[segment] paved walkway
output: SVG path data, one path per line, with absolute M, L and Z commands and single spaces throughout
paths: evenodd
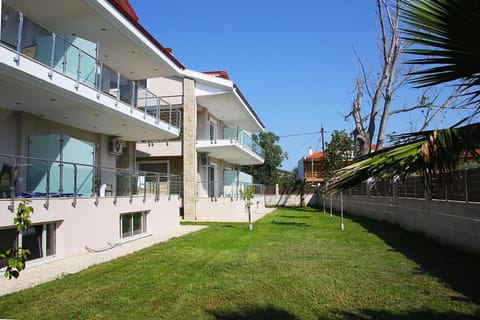
M 145 248 L 161 242 L 164 242 L 174 237 L 177 237 L 205 228 L 205 226 L 191 225 L 182 225 L 170 231 L 160 235 L 144 237 L 134 241 L 128 242 L 105 251 L 92 253 L 86 252 L 80 255 L 68 258 L 63 258 L 57 257 L 50 260 L 46 258 L 39 262 L 33 261 L 29 266 L 28 262 L 26 269 L 21 272 L 19 278 L 9 280 L 3 277 L 3 271 L 0 275 L 0 296 L 15 292 L 38 285 L 39 284 L 57 279 L 66 275 L 78 272 L 87 268 L 93 265 L 100 264 Z

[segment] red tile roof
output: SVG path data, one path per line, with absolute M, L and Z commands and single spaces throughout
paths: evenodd
M 324 157 L 324 153 L 322 151 L 318 151 L 312 154 L 313 155 L 309 155 L 305 158 L 308 159 L 320 159 Z
M 130 4 L 128 0 L 112 0 L 112 1 L 116 2 L 118 6 L 122 8 L 124 12 L 121 13 L 127 13 L 129 17 L 134 20 L 137 21 L 139 20 L 138 16 Z

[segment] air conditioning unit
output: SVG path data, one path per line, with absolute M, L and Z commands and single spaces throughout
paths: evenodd
M 203 166 L 209 166 L 210 164 L 209 158 L 207 153 L 205 153 L 200 155 L 200 165 Z
M 120 155 L 122 154 L 123 144 L 121 140 L 117 138 L 110 138 L 109 141 L 109 150 L 110 154 L 115 155 Z

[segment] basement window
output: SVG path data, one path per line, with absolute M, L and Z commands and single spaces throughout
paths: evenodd
M 137 235 L 146 233 L 147 229 L 146 219 L 147 213 L 145 210 L 140 212 L 126 213 L 120 215 L 120 237 L 123 238 L 132 237 Z
M 49 223 L 45 224 L 33 225 L 22 231 L 20 237 L 17 236 L 17 230 L 14 228 L 0 230 L 0 252 L 6 252 L 4 251 L 18 245 L 23 248 L 29 250 L 28 260 L 33 260 L 55 255 L 56 253 L 56 223 Z M 6 266 L 6 259 L 0 259 L 0 268 Z

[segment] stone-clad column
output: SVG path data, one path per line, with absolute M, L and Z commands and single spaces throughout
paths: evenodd
M 194 80 L 185 78 L 184 83 L 183 129 L 183 195 L 184 217 L 185 220 L 196 220 L 196 198 L 195 193 L 196 187 L 197 165 L 196 138 L 197 112 L 195 93 L 195 84 Z

